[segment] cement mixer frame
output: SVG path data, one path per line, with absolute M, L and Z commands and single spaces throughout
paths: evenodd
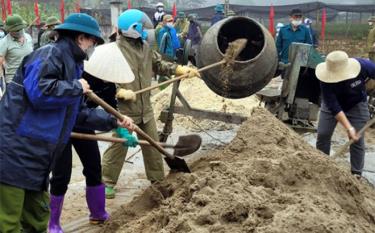
M 191 107 L 187 100 L 184 97 L 180 91 L 179 92 L 180 81 L 173 83 L 172 93 L 170 103 L 168 108 L 163 110 L 160 114 L 159 119 L 164 125 L 162 132 L 159 135 L 159 139 L 161 142 L 165 142 L 170 134 L 172 133 L 173 129 L 173 122 L 175 113 L 194 117 L 200 119 L 207 119 L 226 122 L 236 124 L 240 124 L 246 120 L 247 118 L 235 113 L 225 113 L 198 109 Z M 177 97 L 180 102 L 181 102 L 182 106 L 177 106 L 175 105 Z
M 266 107 L 270 112 L 274 113 L 276 117 L 298 131 L 316 131 L 314 124 L 312 122 L 317 120 L 320 103 L 320 91 L 319 82 L 315 76 L 315 67 L 320 63 L 324 61 L 323 57 L 314 49 L 312 45 L 300 43 L 292 43 L 289 49 L 289 57 L 290 63 L 284 65 L 282 73 L 283 78 L 279 84 L 279 86 L 273 87 L 269 84 L 257 94 Z M 300 74 L 302 69 L 308 69 L 309 75 L 306 77 Z M 301 81 L 309 81 L 304 83 L 304 90 L 301 90 Z M 307 90 L 308 91 L 312 90 L 312 92 L 305 95 L 305 93 L 300 93 Z M 310 96 L 316 97 L 314 101 L 309 100 Z M 308 85 L 315 85 L 315 89 L 311 86 Z

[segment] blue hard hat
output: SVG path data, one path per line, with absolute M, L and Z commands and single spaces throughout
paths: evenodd
M 224 8 L 222 4 L 217 4 L 215 7 L 215 11 L 218 12 L 224 13 L 222 12 L 224 12 Z
M 130 9 L 125 11 L 119 16 L 118 21 L 118 29 L 125 33 L 128 36 L 135 38 L 140 37 L 144 37 L 145 35 L 144 29 L 152 29 L 153 27 L 152 21 L 150 19 L 145 13 L 139 10 L 135 9 Z
M 61 25 L 56 26 L 54 30 L 66 30 L 82 32 L 93 36 L 97 39 L 99 45 L 104 43 L 103 37 L 102 39 L 100 28 L 98 22 L 91 16 L 87 14 L 83 13 L 72 13 L 65 19 L 64 23 L 60 24 Z

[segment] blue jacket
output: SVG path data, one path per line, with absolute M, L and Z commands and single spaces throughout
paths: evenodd
M 0 102 L 0 182 L 23 189 L 39 191 L 44 190 L 48 187 L 48 178 L 54 159 L 63 149 L 75 124 L 100 130 L 109 130 L 115 127 L 116 121 L 108 114 L 103 111 L 85 108 L 82 101 L 82 88 L 78 80 L 82 72 L 82 63 L 86 55 L 71 39 L 62 39 L 57 42 L 43 47 L 33 52 L 24 58 L 12 82 L 8 84 L 6 93 Z
M 277 52 L 278 52 L 279 60 L 284 63 L 288 63 L 288 56 L 289 48 L 290 44 L 294 42 L 312 44 L 312 39 L 309 30 L 303 25 L 299 25 L 296 31 L 293 31 L 292 27 L 290 24 L 281 28 L 278 35 L 276 42 Z
M 224 13 L 218 12 L 211 18 L 211 26 L 218 22 L 219 21 L 225 18 L 225 17 Z
M 160 30 L 158 34 L 158 38 L 157 40 L 158 42 L 159 52 L 173 59 L 175 58 L 177 49 L 180 48 L 180 44 L 176 31 L 174 27 L 163 26 Z M 168 35 L 167 36 L 165 41 L 162 41 L 164 34 Z

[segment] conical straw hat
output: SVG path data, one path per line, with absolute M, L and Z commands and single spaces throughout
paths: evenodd
M 117 83 L 129 83 L 133 81 L 135 77 L 128 63 L 115 42 L 102 45 L 96 47 L 92 55 L 89 60 L 84 62 L 84 70 L 88 73 L 98 78 L 108 82 Z
M 325 62 L 318 64 L 315 70 L 316 77 L 321 81 L 327 83 L 335 83 L 355 78 L 359 75 L 361 68 L 360 63 L 355 59 L 349 58 L 346 52 L 337 50 L 339 51 L 334 51 L 328 54 L 326 58 Z

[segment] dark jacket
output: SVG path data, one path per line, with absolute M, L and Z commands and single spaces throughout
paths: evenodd
M 6 92 L 0 103 L 0 182 L 20 188 L 37 191 L 46 190 L 48 183 L 48 177 L 55 156 L 61 152 L 69 138 L 72 128 L 76 124 L 100 130 L 109 130 L 115 127 L 116 121 L 105 112 L 85 107 L 82 100 L 82 88 L 78 80 L 82 72 L 82 62 L 87 55 L 70 39 L 61 39 L 56 43 L 50 44 L 39 49 L 25 57 L 12 82 L 8 84 Z
M 193 21 L 190 21 L 187 37 L 187 39 L 190 39 L 192 43 L 192 45 L 196 45 L 200 44 L 200 43 L 202 39 L 202 35 L 201 31 L 200 26 L 197 22 Z
M 367 59 L 359 58 L 355 58 L 361 64 L 361 70 L 357 77 L 339 82 L 335 83 L 330 83 L 320 82 L 321 86 L 323 103 L 331 113 L 335 116 L 342 111 L 347 112 L 360 102 L 367 102 L 367 95 L 365 85 L 365 80 L 368 78 L 375 79 L 375 63 Z
M 279 58 L 280 61 L 284 63 L 288 63 L 289 47 L 293 42 L 312 44 L 312 38 L 309 31 L 304 25 L 300 25 L 298 26 L 296 31 L 294 31 L 292 26 L 290 24 L 280 28 L 280 30 L 278 36 L 276 40 L 276 46 Z
M 218 22 L 219 21 L 225 18 L 225 17 L 224 13 L 218 12 L 211 18 L 211 26 Z

